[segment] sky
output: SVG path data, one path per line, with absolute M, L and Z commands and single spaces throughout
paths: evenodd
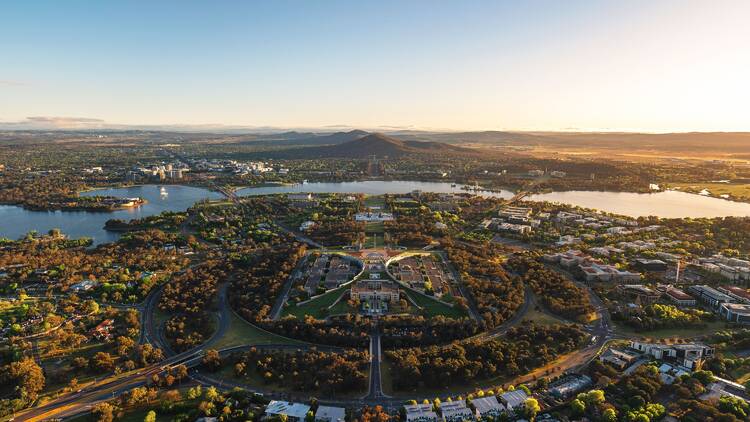
M 750 0 L 504 1 L 379 0 L 375 1 L 144 1 L 4 1 L 0 15 L 0 128 L 77 128 L 143 125 L 186 127 L 332 128 L 462 130 L 742 131 L 750 131 Z

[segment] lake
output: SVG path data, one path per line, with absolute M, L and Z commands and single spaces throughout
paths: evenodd
M 703 217 L 750 216 L 750 204 L 676 191 L 666 191 L 646 194 L 619 192 L 587 191 L 562 191 L 533 195 L 526 198 L 528 200 L 557 202 L 634 217 L 649 216 L 657 216 L 665 218 L 682 218 L 686 217 L 699 218 Z
M 418 190 L 425 192 L 444 193 L 475 193 L 471 191 L 461 190 L 462 184 L 454 186 L 450 183 L 440 182 L 396 181 L 360 181 L 356 182 L 320 182 L 300 184 L 244 188 L 237 191 L 238 196 L 252 196 L 283 193 L 360 193 L 372 195 L 393 194 L 403 194 Z M 514 195 L 512 191 L 503 190 L 498 192 L 480 191 L 476 193 L 483 196 L 489 196 L 503 198 L 510 198 Z
M 72 238 L 91 237 L 95 244 L 115 241 L 120 234 L 106 231 L 102 228 L 107 220 L 115 218 L 125 220 L 159 214 L 164 211 L 183 211 L 202 199 L 219 199 L 224 197 L 219 193 L 200 188 L 175 185 L 164 185 L 164 195 L 159 184 L 123 188 L 105 189 L 81 193 L 86 196 L 101 195 L 144 198 L 149 202 L 141 207 L 110 212 L 63 211 L 30 211 L 17 206 L 0 205 L 0 237 L 16 239 L 33 230 L 43 233 L 57 227 Z M 674 191 L 647 194 L 589 191 L 566 191 L 533 195 L 526 199 L 533 200 L 558 202 L 635 217 L 653 215 L 669 218 L 690 217 L 750 216 L 750 204 L 737 202 Z M 403 181 L 360 181 L 362 182 L 314 183 L 245 188 L 236 193 L 242 196 L 305 192 L 324 193 L 404 194 L 417 190 L 440 193 L 466 193 L 458 183 L 454 188 L 451 183 Z M 471 192 L 484 196 L 508 198 L 514 196 L 512 192 L 506 190 L 497 192 Z
M 30 211 L 17 206 L 0 205 L 0 237 L 16 239 L 33 230 L 44 233 L 54 228 L 60 229 L 71 238 L 91 237 L 95 244 L 105 243 L 114 241 L 119 237 L 118 233 L 105 231 L 103 228 L 106 221 L 113 218 L 127 220 L 159 214 L 164 211 L 183 211 L 202 199 L 218 199 L 224 197 L 219 193 L 210 191 L 206 189 L 175 185 L 145 185 L 130 187 L 98 190 L 81 193 L 82 196 L 92 196 L 141 197 L 147 200 L 147 203 L 139 207 L 107 212 L 67 211 Z M 164 194 L 160 191 L 163 186 Z

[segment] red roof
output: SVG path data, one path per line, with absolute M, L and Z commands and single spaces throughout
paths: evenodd
M 738 296 L 748 299 L 750 299 L 750 293 L 746 290 L 742 288 L 734 286 L 725 286 L 724 289 Z
M 674 288 L 670 288 L 672 289 L 668 289 L 666 293 L 671 296 L 678 300 L 689 300 L 693 299 L 692 297 L 681 290 Z

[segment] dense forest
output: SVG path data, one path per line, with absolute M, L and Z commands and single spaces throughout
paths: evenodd
M 410 390 L 425 386 L 436 387 L 443 387 L 479 379 L 485 379 L 501 376 L 509 377 L 525 373 L 534 368 L 542 366 L 559 356 L 577 349 L 585 340 L 586 334 L 572 325 L 543 326 L 529 323 L 509 330 L 505 338 L 486 340 L 480 339 L 460 343 L 456 342 L 446 346 L 436 346 L 395 350 L 386 352 L 386 357 L 392 362 L 393 368 L 392 372 L 394 387 L 400 390 Z
M 278 351 L 265 351 L 254 348 L 233 359 L 235 377 L 247 376 L 258 377 L 268 384 L 281 384 L 295 391 L 312 392 L 316 391 L 326 394 L 366 390 L 367 385 L 369 365 L 369 357 L 367 352 L 350 350 L 339 353 L 325 352 L 315 350 L 290 352 Z
M 578 286 L 567 278 L 547 268 L 542 264 L 530 258 L 519 255 L 515 255 L 506 262 L 508 268 L 520 275 L 524 284 L 530 286 L 543 305 L 553 313 L 574 321 L 585 322 L 588 316 L 594 312 L 594 308 L 590 302 L 590 298 L 586 290 Z
M 509 277 L 501 265 L 501 251 L 495 246 L 489 243 L 479 245 L 443 240 L 443 246 L 447 253 L 450 260 L 461 274 L 462 279 L 470 294 L 485 324 L 488 329 L 498 326 L 512 316 L 524 301 L 524 292 L 523 287 L 519 280 Z

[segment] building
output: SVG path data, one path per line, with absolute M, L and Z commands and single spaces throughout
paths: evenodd
M 291 194 L 287 194 L 287 198 L 291 201 L 309 201 L 313 199 L 313 195 L 310 193 L 289 193 Z
M 636 260 L 636 265 L 639 269 L 643 271 L 658 272 L 663 272 L 667 270 L 667 265 L 664 261 L 655 259 L 645 259 L 641 258 Z
M 528 397 L 525 391 L 520 389 L 517 389 L 513 391 L 506 392 L 500 395 L 500 400 L 508 409 L 513 411 L 523 407 Z
M 734 298 L 711 287 L 706 285 L 694 285 L 689 288 L 689 291 L 699 300 L 711 306 L 712 308 L 717 309 L 724 303 L 735 303 L 736 301 Z
M 611 348 L 602 353 L 599 358 L 601 362 L 605 362 L 614 366 L 622 370 L 626 368 L 638 359 L 638 355 L 630 353 L 616 349 Z
M 676 362 L 680 365 L 691 370 L 698 369 L 706 358 L 712 357 L 714 353 L 714 349 L 708 346 L 696 343 L 667 345 L 647 343 L 636 341 L 631 341 L 630 347 L 653 357 L 659 360 L 672 360 Z
M 346 412 L 345 408 L 325 406 L 319 405 L 315 415 L 315 422 L 344 422 L 345 420 Z
M 74 292 L 88 291 L 95 287 L 97 283 L 95 281 L 89 280 L 85 280 L 83 281 L 75 284 L 70 287 L 70 289 Z
M 617 291 L 618 290 L 637 300 L 641 303 L 654 303 L 661 297 L 661 293 L 656 291 L 641 284 L 630 284 L 628 285 L 621 285 L 617 287 Z
M 508 222 L 504 222 L 499 219 L 492 219 L 489 227 L 495 231 L 510 232 L 518 234 L 526 234 L 531 233 L 532 229 L 531 225 L 521 224 L 517 224 Z
M 405 405 L 404 407 L 406 414 L 406 422 L 437 422 L 438 420 L 437 414 L 433 410 L 432 404 L 415 404 L 413 405 Z
M 442 419 L 445 422 L 462 422 L 466 420 L 473 420 L 474 416 L 473 412 L 466 405 L 465 401 L 451 401 L 449 402 L 443 402 L 440 407 L 441 411 Z
M 696 300 L 691 296 L 679 289 L 672 287 L 668 287 L 665 291 L 664 296 L 669 300 L 674 303 L 678 306 L 696 306 Z
M 350 293 L 352 299 L 356 299 L 362 301 L 374 301 L 395 302 L 399 300 L 399 290 L 397 285 L 393 282 L 382 280 L 362 280 L 355 283 L 352 287 Z
M 266 408 L 265 415 L 268 417 L 285 415 L 289 421 L 296 422 L 304 421 L 307 414 L 310 410 L 310 406 L 304 404 L 273 400 L 271 400 Z
M 745 289 L 740 287 L 734 286 L 723 286 L 725 287 L 720 287 L 716 290 L 726 294 L 735 299 L 740 303 L 750 304 L 750 293 Z
M 549 389 L 549 393 L 553 396 L 559 398 L 565 398 L 570 397 L 586 388 L 590 387 L 593 383 L 591 378 L 585 375 L 572 375 L 552 384 Z
M 99 324 L 91 331 L 91 335 L 98 340 L 108 340 L 112 337 L 111 332 L 114 325 L 114 320 L 110 319 L 106 319 Z
M 718 400 L 722 397 L 727 396 L 742 400 L 748 402 L 748 397 L 747 390 L 743 385 L 721 378 L 715 377 L 715 382 L 708 385 L 705 393 L 698 398 L 704 401 L 712 400 L 714 401 Z
M 719 308 L 719 314 L 727 320 L 727 321 L 736 323 L 745 324 L 750 324 L 750 304 L 722 303 Z
M 379 222 L 390 221 L 394 220 L 393 214 L 389 213 L 379 212 L 371 212 L 362 212 L 355 214 L 355 220 L 363 222 Z
M 531 208 L 523 207 L 510 206 L 506 206 L 501 209 L 498 213 L 498 217 L 509 219 L 514 218 L 523 220 L 529 218 L 532 212 Z
M 499 402 L 496 396 L 489 396 L 471 400 L 471 403 L 476 410 L 476 418 L 486 418 L 493 420 L 506 411 L 506 407 Z
M 313 221 L 305 221 L 300 225 L 299 230 L 302 232 L 312 229 L 317 224 Z

